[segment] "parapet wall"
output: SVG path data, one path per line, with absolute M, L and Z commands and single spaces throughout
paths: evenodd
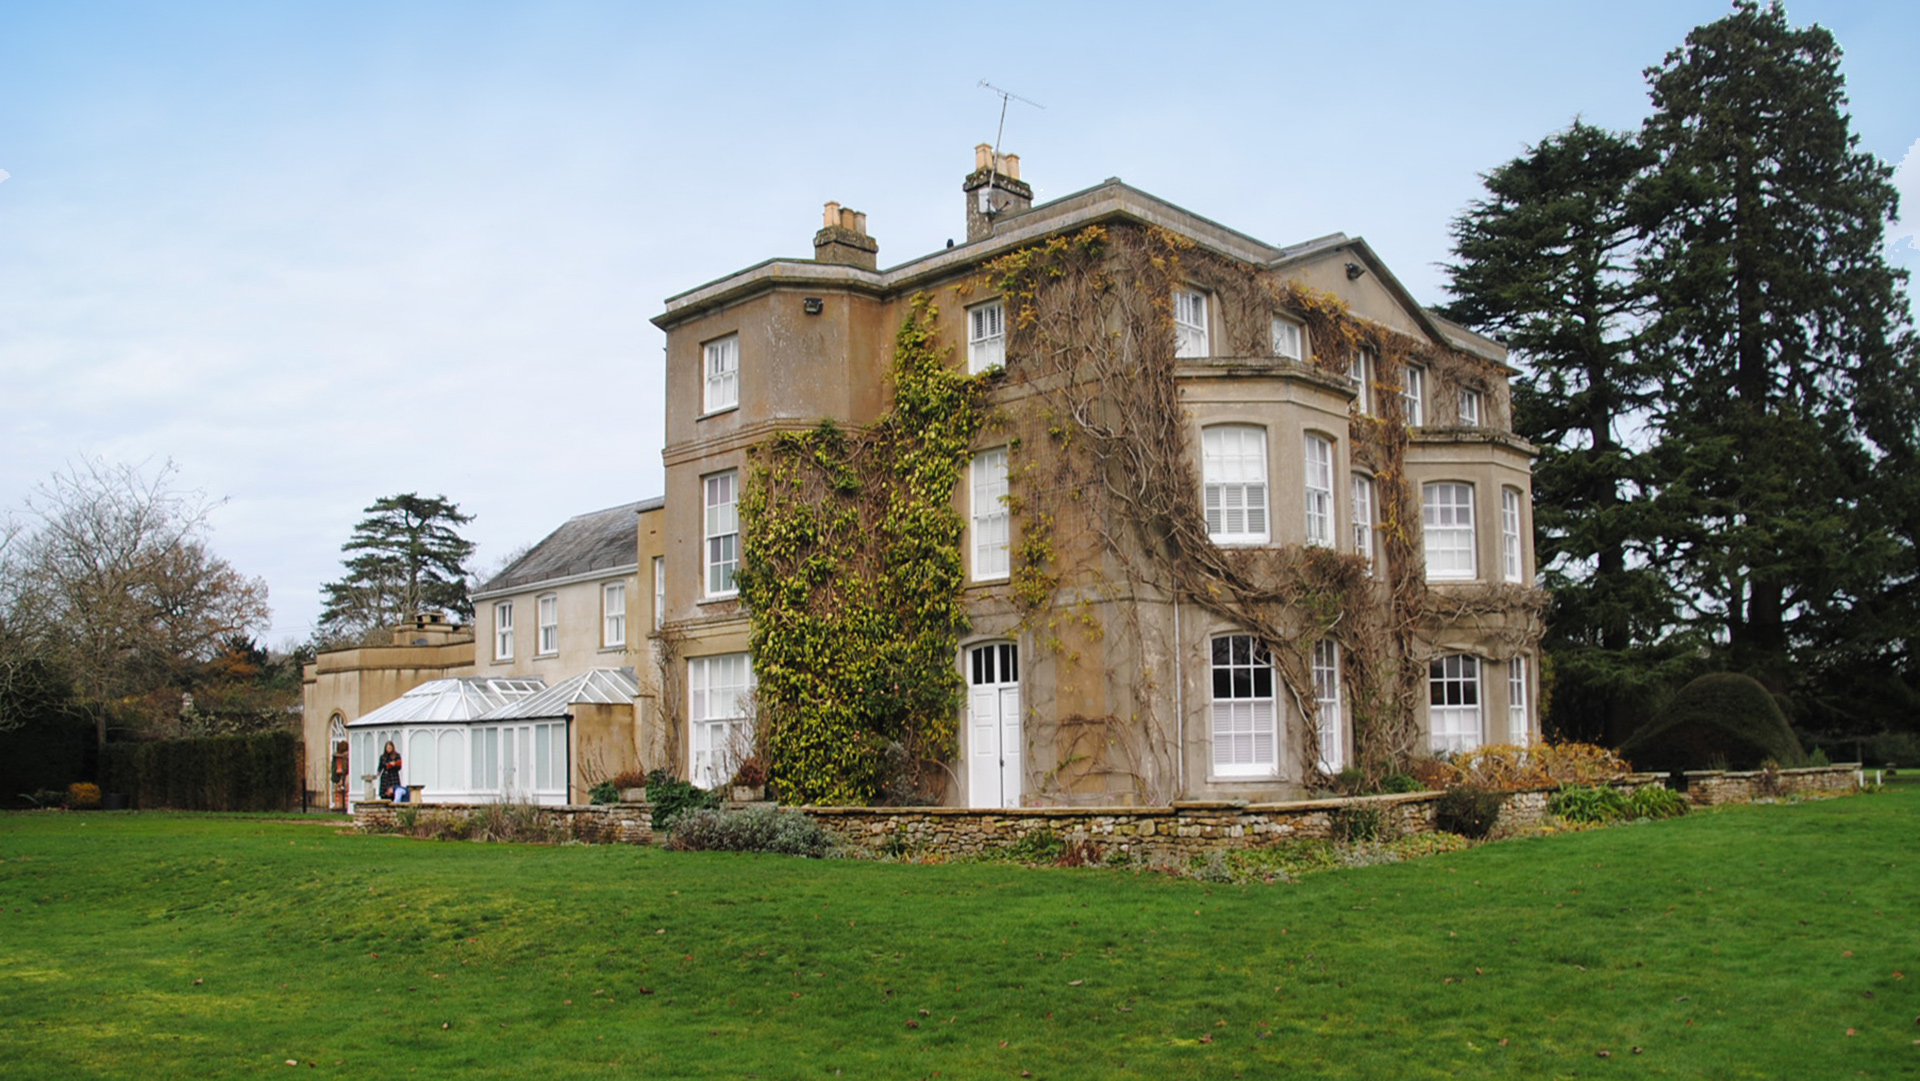
M 1683 790 L 1696 805 L 1705 806 L 1751 802 L 1761 799 L 1852 792 L 1861 784 L 1860 763 L 1847 763 L 1827 766 L 1793 769 L 1732 772 L 1723 770 L 1689 771 L 1682 774 Z

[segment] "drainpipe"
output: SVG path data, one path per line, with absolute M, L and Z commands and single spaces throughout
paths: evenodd
M 564 802 L 572 806 L 573 776 L 572 767 L 573 753 L 572 726 L 575 716 L 569 711 L 563 715 L 566 738 L 565 742 L 567 759 L 565 765 L 565 791 Z
M 1181 606 L 1177 593 L 1173 599 L 1174 630 L 1173 669 L 1174 696 L 1176 715 L 1176 785 L 1174 799 L 1185 799 L 1187 782 L 1184 698 L 1184 670 L 1182 662 L 1184 651 L 1184 642 L 1182 634 Z

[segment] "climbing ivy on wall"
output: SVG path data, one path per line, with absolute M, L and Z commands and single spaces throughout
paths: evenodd
M 1339 641 L 1358 762 L 1372 773 L 1386 773 L 1418 751 L 1415 706 L 1426 676 L 1416 632 L 1449 622 L 1484 621 L 1483 632 L 1507 635 L 1515 652 L 1539 638 L 1539 592 L 1515 586 L 1428 590 L 1412 521 L 1419 509 L 1403 471 L 1408 440 L 1399 394 L 1409 362 L 1428 367 L 1432 395 L 1463 385 L 1484 387 L 1503 377 L 1491 363 L 1354 317 L 1341 299 L 1281 279 L 1268 271 L 1198 250 L 1189 239 L 1152 226 L 1096 226 L 1008 254 L 985 267 L 978 286 L 1000 293 L 1009 309 L 1007 382 L 1031 390 L 1032 407 L 1009 420 L 1025 460 L 1012 471 L 1013 507 L 1024 546 L 1014 552 L 1014 599 L 1043 647 L 1060 624 L 1059 598 L 1099 596 L 1116 615 L 1098 633 L 1125 632 L 1146 647 L 1140 602 L 1176 597 L 1266 640 L 1295 710 L 1307 720 L 1291 741 L 1309 774 L 1319 759 L 1310 651 L 1324 637 Z M 1374 410 L 1349 417 L 1352 461 L 1374 474 L 1385 558 L 1377 576 L 1343 547 L 1226 549 L 1210 542 L 1199 501 L 1201 488 L 1178 371 L 1183 364 L 1211 364 L 1235 375 L 1269 375 L 1290 364 L 1271 355 L 1270 314 L 1287 310 L 1307 325 L 1314 356 L 1301 375 L 1341 385 L 1356 350 L 1370 351 L 1376 365 Z M 1174 287 L 1197 286 L 1215 298 L 1230 334 L 1204 362 L 1176 359 L 1170 302 Z M 1116 732 L 1166 732 L 1155 676 L 1133 679 L 1132 721 L 1115 723 Z M 1135 777 L 1151 788 L 1150 758 L 1166 756 L 1167 738 L 1133 753 Z M 1055 540 L 1085 537 L 1074 558 L 1055 550 Z
M 956 372 L 936 342 L 938 311 L 927 295 L 914 297 L 895 338 L 893 407 L 872 426 L 853 432 L 827 422 L 810 431 L 780 434 L 756 447 L 741 504 L 743 546 L 739 593 L 751 616 L 751 645 L 756 681 L 757 734 L 782 801 L 865 805 L 930 790 L 933 771 L 955 755 L 963 686 L 953 658 L 969 623 L 964 608 L 963 522 L 952 501 L 983 419 L 985 378 Z

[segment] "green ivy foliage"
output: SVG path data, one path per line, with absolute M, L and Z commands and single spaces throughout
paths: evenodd
M 985 380 L 955 371 L 936 342 L 937 308 L 920 294 L 896 334 L 894 363 L 895 406 L 867 431 L 847 432 L 828 422 L 809 432 L 780 434 L 757 447 L 741 504 L 743 545 L 739 595 L 750 613 L 759 727 L 778 797 L 785 803 L 868 804 L 902 779 L 887 776 L 888 746 L 898 744 L 908 753 L 893 759 L 921 766 L 954 756 L 963 686 L 953 658 L 969 623 L 962 605 L 964 523 L 954 506 L 954 494 L 983 420 Z

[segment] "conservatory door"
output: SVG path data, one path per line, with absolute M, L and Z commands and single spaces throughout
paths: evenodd
M 975 647 L 969 651 L 969 805 L 975 807 L 1018 807 L 1021 801 L 1021 716 L 1017 648 L 1013 643 L 997 643 Z
M 501 788 L 505 799 L 511 802 L 532 802 L 535 785 L 532 745 L 532 730 L 530 726 L 502 726 L 500 739 Z

